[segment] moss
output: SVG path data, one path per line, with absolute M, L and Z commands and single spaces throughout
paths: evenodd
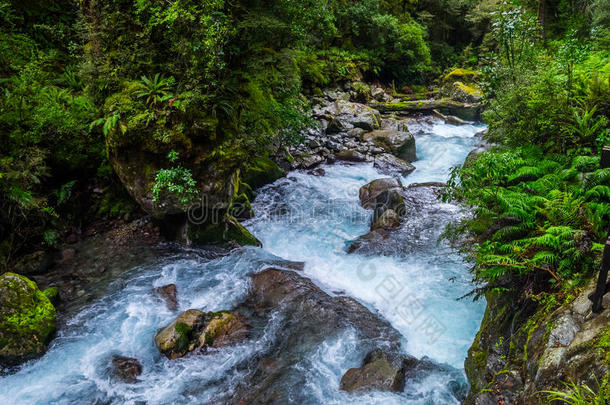
M 188 231 L 188 238 L 193 242 L 200 244 L 215 244 L 225 242 L 235 242 L 241 246 L 251 245 L 256 246 L 261 246 L 260 241 L 253 236 L 248 230 L 239 223 L 239 221 L 230 215 L 226 215 L 219 223 L 209 223 L 200 225 L 190 224 Z
M 610 325 L 604 331 L 600 337 L 596 345 L 600 350 L 600 355 L 602 355 L 605 363 L 610 366 Z
M 233 199 L 231 203 L 229 210 L 230 215 L 235 216 L 242 218 L 250 218 L 254 216 L 254 212 L 249 199 L 245 193 L 238 193 Z
M 443 77 L 443 82 L 454 81 L 464 81 L 469 83 L 474 80 L 478 77 L 479 73 L 469 69 L 459 68 L 453 70 Z
M 40 291 L 34 282 L 23 276 L 12 273 L 5 273 L 0 278 L 0 360 L 4 357 L 18 358 L 22 357 L 26 359 L 42 353 L 56 328 L 56 310 L 46 294 Z
M 204 331 L 205 335 L 204 337 L 206 345 L 212 345 L 214 340 L 225 327 L 228 324 L 234 320 L 235 318 L 233 314 L 227 311 L 221 311 L 221 312 L 214 314 L 213 318 L 209 322 L 206 327 Z
M 227 218 L 227 226 L 223 235 L 223 240 L 228 241 L 234 241 L 243 246 L 249 245 L 256 246 L 262 246 L 261 242 L 255 237 L 244 227 L 240 224 L 238 220 L 233 217 L 229 216 Z
M 254 190 L 263 186 L 269 184 L 282 177 L 285 176 L 285 171 L 280 168 L 274 161 L 267 157 L 260 157 L 255 159 L 244 168 L 241 180 L 248 185 Z
M 175 329 L 179 336 L 179 337 L 174 346 L 174 351 L 179 352 L 184 352 L 188 351 L 191 341 L 192 328 L 184 323 L 177 323 Z
M 456 82 L 459 88 L 467 94 L 476 97 L 483 97 L 483 95 L 482 91 L 475 87 L 471 86 L 469 86 L 461 82 Z

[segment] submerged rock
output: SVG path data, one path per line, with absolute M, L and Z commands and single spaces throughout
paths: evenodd
M 112 359 L 112 371 L 115 378 L 127 383 L 135 383 L 139 380 L 136 378 L 142 374 L 142 366 L 138 360 L 134 358 L 125 357 L 117 355 L 114 355 Z
M 405 176 L 414 171 L 415 167 L 410 163 L 399 158 L 393 155 L 387 153 L 383 153 L 376 156 L 374 162 L 373 166 L 381 173 L 385 175 L 392 176 Z
M 409 162 L 417 161 L 415 139 L 413 135 L 406 131 L 401 131 L 389 129 L 385 129 L 383 130 L 376 130 L 363 135 L 363 140 L 366 141 L 370 140 L 373 141 L 374 145 L 399 158 Z
M 235 313 L 227 311 L 215 312 L 204 312 L 193 309 L 189 309 L 181 314 L 171 323 L 158 331 L 155 337 L 155 342 L 160 352 L 172 360 L 183 356 L 190 352 L 206 347 L 212 347 L 216 348 L 237 343 L 247 337 L 248 329 L 243 317 Z
M 12 273 L 4 273 L 0 278 L 0 366 L 12 366 L 42 355 L 46 350 L 56 328 L 56 311 L 49 299 L 38 287 L 34 282 L 23 276 Z
M 171 311 L 175 311 L 178 309 L 177 292 L 177 288 L 175 284 L 170 284 L 165 286 L 154 288 L 153 293 L 166 302 L 167 308 Z

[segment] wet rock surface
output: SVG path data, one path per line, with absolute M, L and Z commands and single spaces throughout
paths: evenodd
M 382 227 L 374 226 L 376 221 L 372 222 L 371 232 L 359 237 L 349 244 L 346 250 L 350 253 L 356 253 L 369 255 L 406 256 L 413 252 L 420 251 L 435 245 L 442 231 L 435 225 L 443 221 L 455 220 L 468 213 L 458 207 L 442 203 L 438 198 L 438 194 L 446 185 L 442 183 L 422 183 L 418 184 L 412 184 L 407 187 L 389 189 L 401 196 L 403 202 L 402 210 L 399 214 L 400 224 L 396 226 Z M 388 206 L 389 202 L 393 201 L 390 196 L 378 194 L 380 206 Z M 397 198 L 395 207 L 401 207 Z M 381 218 L 383 207 L 380 214 L 377 218 Z M 369 203 L 368 207 L 375 206 Z
M 134 358 L 124 357 L 125 356 L 113 355 L 111 363 L 113 376 L 117 379 L 126 383 L 132 384 L 137 382 L 139 378 L 136 378 L 142 374 L 142 366 L 138 360 Z
M 153 289 L 153 294 L 154 294 L 161 299 L 166 302 L 167 308 L 171 311 L 175 311 L 178 309 L 177 292 L 177 288 L 175 284 L 170 284 L 164 286 Z
M 382 129 L 363 134 L 363 141 L 371 141 L 377 147 L 392 154 L 401 159 L 410 162 L 417 160 L 416 151 L 415 139 L 413 135 L 406 131 L 401 131 L 390 129 Z
M 373 166 L 382 174 L 394 177 L 405 176 L 414 171 L 415 167 L 410 163 L 392 155 L 387 153 L 383 153 L 378 155 L 374 159 Z
M 361 368 L 348 371 L 342 380 L 341 387 L 348 391 L 363 391 L 383 389 L 401 391 L 410 378 L 420 378 L 425 369 L 445 372 L 448 379 L 461 387 L 459 371 L 449 368 L 443 368 L 425 360 L 421 361 L 401 353 L 401 336 L 392 326 L 352 298 L 343 296 L 331 296 L 323 291 L 310 280 L 290 271 L 268 269 L 252 276 L 251 290 L 244 303 L 236 309 L 249 315 L 253 325 L 253 340 L 272 322 L 276 333 L 267 336 L 266 349 L 250 360 L 247 373 L 228 401 L 233 404 L 246 403 L 275 403 L 298 402 L 306 398 L 299 398 L 293 387 L 301 378 L 298 370 L 308 353 L 313 353 L 326 341 L 340 338 L 346 333 L 356 333 L 359 341 L 357 352 L 365 359 Z
M 375 209 L 377 205 L 376 202 L 376 198 L 381 194 L 393 190 L 399 190 L 403 188 L 401 181 L 396 178 L 379 178 L 361 187 L 359 191 L 359 197 L 362 207 L 366 209 Z
M 380 349 L 376 349 L 367 354 L 361 367 L 349 369 L 343 376 L 340 383 L 340 389 L 350 392 L 375 390 L 378 391 L 390 391 L 399 392 L 404 389 L 405 381 L 405 371 L 415 365 L 418 361 L 413 357 L 404 355 L 398 356 L 393 356 L 389 355 Z
M 181 314 L 167 326 L 159 330 L 155 336 L 155 343 L 160 352 L 171 360 L 184 356 L 190 352 L 198 352 L 205 348 L 216 348 L 237 343 L 246 338 L 248 334 L 248 327 L 244 317 L 237 313 L 227 311 L 215 312 L 204 312 L 194 309 L 189 309 Z

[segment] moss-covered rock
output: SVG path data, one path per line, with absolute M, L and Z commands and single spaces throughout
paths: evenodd
M 262 246 L 262 243 L 253 235 L 235 218 L 229 215 L 227 215 L 216 222 L 214 221 L 201 224 L 188 224 L 187 236 L 189 243 L 202 244 L 212 244 L 233 242 L 241 246 Z
M 236 313 L 228 311 L 210 312 L 204 312 L 193 309 L 189 309 L 178 316 L 175 320 L 165 327 L 159 330 L 155 337 L 155 342 L 160 352 L 171 360 L 182 357 L 188 353 L 211 347 L 217 348 L 237 343 L 247 337 L 248 327 L 243 317 Z
M 247 337 L 248 332 L 248 328 L 244 318 L 238 314 L 226 311 L 222 311 L 212 315 L 212 316 L 199 338 L 199 342 L 201 346 L 207 346 L 217 348 L 237 343 Z
M 242 172 L 241 181 L 248 185 L 253 191 L 267 184 L 272 183 L 286 174 L 274 161 L 267 157 L 260 157 L 255 159 L 250 163 L 246 165 Z
M 591 303 L 588 298 L 595 286 L 594 279 L 585 290 L 574 296 L 566 295 L 561 301 L 554 295 L 547 295 L 542 300 L 505 292 L 501 294 L 487 293 L 487 308 L 479 331 L 466 359 L 465 368 L 471 387 L 465 404 L 499 403 L 516 404 L 549 404 L 545 390 L 564 391 L 566 382 L 575 382 L 579 385 L 587 385 L 593 389 L 597 389 L 597 381 L 601 381 L 609 375 L 610 365 L 605 359 L 606 355 L 600 345 L 610 323 L 610 310 L 597 315 L 591 313 Z
M 458 68 L 451 71 L 443 77 L 442 82 L 445 83 L 452 83 L 458 81 L 468 83 L 472 83 L 479 77 L 479 72 L 464 68 Z
M 175 320 L 165 327 L 158 331 L 155 337 L 155 342 L 160 352 L 170 359 L 175 359 L 183 356 L 192 349 L 192 345 L 197 339 L 197 331 L 202 328 L 205 322 L 205 313 L 201 311 L 193 309 L 189 309 L 178 316 Z
M 23 276 L 12 273 L 4 273 L 0 278 L 0 365 L 5 366 L 16 365 L 24 361 L 37 357 L 46 351 L 47 345 L 56 329 L 56 311 L 46 294 L 40 291 L 34 282 Z

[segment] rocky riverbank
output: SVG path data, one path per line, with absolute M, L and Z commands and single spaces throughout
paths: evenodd
M 555 302 L 538 302 L 530 298 L 526 299 L 490 293 L 486 295 L 487 307 L 481 327 L 469 352 L 465 364 L 466 371 L 471 385 L 466 404 L 481 405 L 514 404 L 547 404 L 545 391 L 566 391 L 565 383 L 586 384 L 591 387 L 598 387 L 610 372 L 610 310 L 606 309 L 600 314 L 593 314 L 588 296 L 593 292 L 595 279 L 587 287 L 572 297 L 566 297 L 566 302 L 561 305 Z M 605 309 L 610 307 L 610 296 L 606 295 L 604 302 Z

